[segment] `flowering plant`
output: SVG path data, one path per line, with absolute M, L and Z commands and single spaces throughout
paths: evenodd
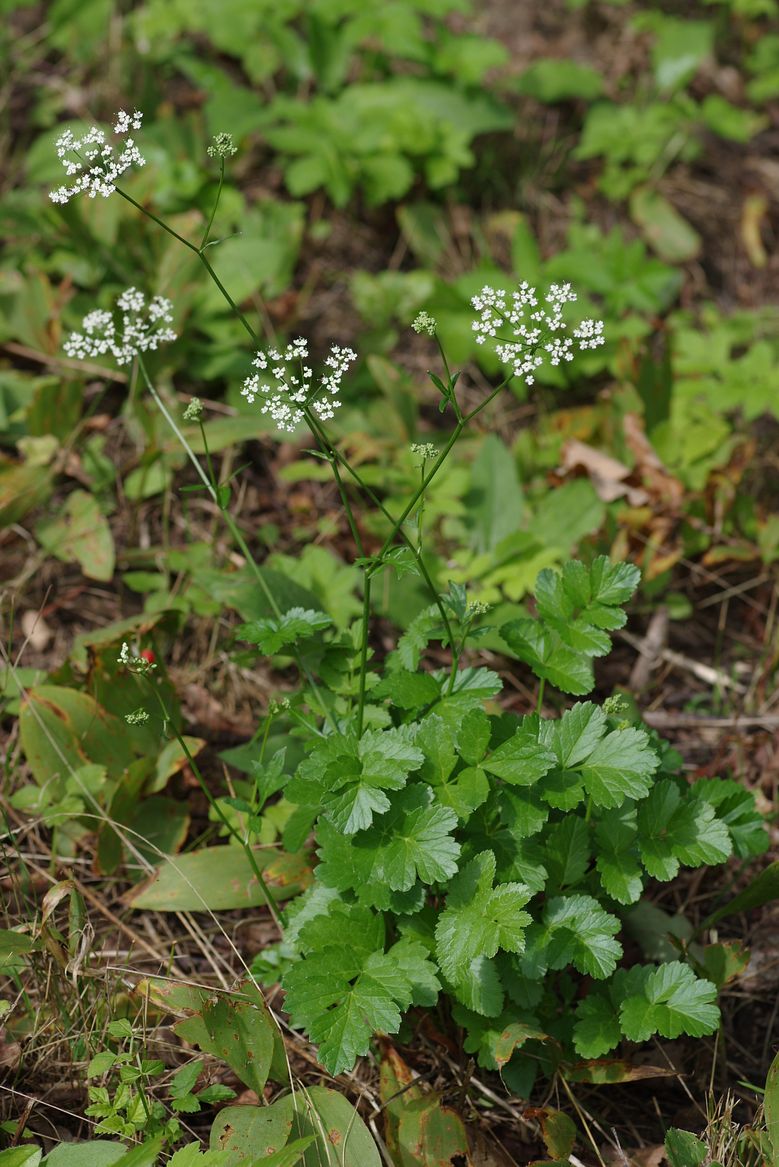
M 535 585 L 535 611 L 491 629 L 538 680 L 536 710 L 518 714 L 496 706 L 503 682 L 495 670 L 471 662 L 468 653 L 488 627 L 489 611 L 464 586 L 439 579 L 411 525 L 463 431 L 515 377 L 530 385 L 545 361 L 555 366 L 604 343 L 604 322 L 586 318 L 569 331 L 565 308 L 577 299 L 570 284 L 554 285 L 544 294 L 524 283 L 510 295 L 486 286 L 473 300 L 477 342 L 492 345 L 506 373 L 475 406 L 466 407 L 431 315 L 422 312 L 412 326 L 438 346 L 443 372 L 430 374 L 451 431 L 413 445 L 420 483 L 395 514 L 328 433 L 355 351 L 333 344 L 317 376 L 305 340 L 258 350 L 241 392 L 287 432 L 304 423 L 333 473 L 362 570 L 362 617 L 342 636 L 328 613 L 289 602 L 275 593 L 229 509 L 230 491 L 214 477 L 199 403 L 193 398 L 184 416 L 200 426 L 208 467 L 204 469 L 155 389 L 143 358 L 173 335 L 170 302 L 129 289 L 119 298 L 120 327 L 109 312 L 93 312 L 66 345 L 72 357 L 112 354 L 121 364 L 134 360 L 226 522 L 261 591 L 269 613 L 242 626 L 238 635 L 261 654 L 293 659 L 301 684 L 285 703 L 269 707 L 249 786 L 240 797 L 211 800 L 228 833 L 241 841 L 281 933 L 279 945 L 258 955 L 256 972 L 283 983 L 290 1018 L 318 1043 L 321 1061 L 333 1074 L 350 1068 L 376 1032 L 396 1033 L 408 1009 L 433 1006 L 442 994 L 471 1051 L 485 1067 L 500 1068 L 514 1089 L 527 1093 L 540 1066 L 549 1073 L 609 1052 L 624 1040 L 709 1034 L 718 1026 L 715 963 L 704 958 L 627 965 L 620 936 L 649 879 L 670 880 L 682 865 L 698 867 L 762 851 L 767 840 L 751 796 L 734 783 L 709 778 L 691 785 L 678 772 L 679 761 L 655 735 L 627 719 L 619 702 L 578 701 L 559 716 L 546 716 L 546 685 L 578 698 L 594 689 L 593 661 L 607 653 L 640 577 L 636 568 L 601 557 L 540 572 Z M 427 588 L 430 599 L 377 668 L 371 667 L 372 584 L 385 569 L 414 571 Z M 250 844 L 262 832 L 278 834 L 286 850 L 317 855 L 313 883 L 279 916 Z M 305 758 L 288 767 L 284 751 L 266 756 L 270 726 L 277 717 L 304 739 Z M 204 256 L 218 199 L 198 246 L 156 221 L 197 255 L 256 345 L 258 336 Z M 379 549 L 364 546 L 352 488 L 375 507 L 387 527 Z M 124 646 L 120 660 L 142 676 L 152 668 Z M 105 195 L 115 175 L 107 153 L 96 191 Z M 215 150 L 222 174 L 233 145 L 223 140 Z M 281 792 L 283 815 L 270 810 Z
M 132 137 L 127 136 L 130 132 L 141 128 L 142 114 L 136 110 L 132 115 L 122 110 L 117 114 L 112 133 L 118 138 L 125 138 L 125 142 L 115 145 L 107 140 L 105 130 L 93 125 L 81 138 L 76 138 L 71 130 L 63 132 L 56 144 L 57 153 L 68 177 L 74 180 L 70 186 L 64 185 L 50 192 L 49 198 L 56 203 L 65 204 L 83 192 L 94 199 L 98 194 L 107 199 L 116 189 L 116 180 L 133 166 L 144 166 L 145 162 Z

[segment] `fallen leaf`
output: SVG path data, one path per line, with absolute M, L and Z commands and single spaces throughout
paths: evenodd
M 560 473 L 564 475 L 583 470 L 592 483 L 600 499 L 605 502 L 609 502 L 625 497 L 631 506 L 639 506 L 649 501 L 649 495 L 642 488 L 631 485 L 628 481 L 632 472 L 627 466 L 599 450 L 576 439 L 569 439 L 562 448 Z

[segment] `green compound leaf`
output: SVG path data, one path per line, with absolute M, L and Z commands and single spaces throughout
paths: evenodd
M 445 909 L 439 919 L 435 933 L 438 964 L 447 979 L 456 984 L 465 977 L 473 961 L 483 957 L 492 958 L 500 948 L 517 953 L 524 949 L 524 931 L 532 919 L 523 909 L 530 897 L 530 891 L 525 885 L 517 883 L 504 884 L 493 887 L 496 865 L 494 853 L 485 850 L 475 857 L 452 882 Z
M 622 954 L 622 946 L 614 937 L 620 930 L 620 922 L 602 908 L 595 899 L 586 895 L 574 895 L 551 899 L 546 906 L 543 919 L 545 936 L 545 958 L 549 968 L 562 969 L 571 964 L 580 972 L 598 979 L 604 979 L 613 973 Z
M 631 807 L 627 810 L 605 814 L 596 827 L 597 854 L 596 865 L 602 885 L 607 894 L 622 904 L 629 905 L 639 900 L 643 886 L 643 874 L 638 855 L 635 809 Z
M 666 881 L 675 877 L 681 864 L 692 867 L 723 862 L 731 855 L 733 848 L 727 826 L 717 818 L 713 805 L 701 799 L 688 798 L 684 800 L 679 786 L 672 780 L 663 780 L 656 783 L 649 795 L 638 807 L 638 834 L 641 857 L 647 872 L 655 878 Z
M 645 732 L 631 728 L 619 729 L 607 732 L 607 721 L 602 709 L 590 702 L 576 704 L 557 721 L 540 723 L 539 738 L 555 755 L 558 765 L 543 778 L 542 794 L 550 804 L 564 810 L 573 809 L 587 792 L 595 806 L 614 808 L 621 806 L 626 798 L 644 798 L 649 791 L 651 779 L 660 762 Z
M 440 695 L 440 687 L 431 674 L 422 672 L 415 672 L 405 669 L 399 669 L 388 673 L 383 681 L 372 690 L 372 697 L 389 697 L 394 705 L 404 710 L 418 710 L 436 701 Z
M 623 627 L 627 618 L 620 606 L 628 601 L 638 585 L 640 573 L 636 567 L 625 563 L 611 564 L 607 557 L 599 556 L 589 568 L 579 560 L 565 562 L 561 572 L 546 569 L 539 573 L 534 589 L 539 616 L 547 626 L 558 634 L 563 642 L 572 648 L 589 656 L 603 656 L 611 649 L 611 639 L 607 632 Z
M 367 1052 L 371 1035 L 378 1030 L 390 1034 L 398 1031 L 402 1012 L 415 1002 L 430 1004 L 440 987 L 433 967 L 422 944 L 405 939 L 386 953 L 378 950 L 367 954 L 348 943 L 355 929 L 341 924 L 340 943 L 313 949 L 303 960 L 291 966 L 281 982 L 287 994 L 285 1004 L 295 1024 L 303 1026 L 313 1041 L 318 1044 L 321 1064 L 334 1075 L 352 1067 L 357 1057 Z
M 647 734 L 637 729 L 627 728 L 611 731 L 599 742 L 580 769 L 585 788 L 596 806 L 614 808 L 621 806 L 626 798 L 643 799 L 650 790 L 652 776 L 659 765 L 659 759 L 650 744 Z
M 537 727 L 532 725 L 527 727 L 520 727 L 513 736 L 499 746 L 482 763 L 483 768 L 493 774 L 514 785 L 525 786 L 532 786 L 555 765 L 555 754 L 548 748 L 540 743 Z
M 383 730 L 369 730 L 358 740 L 352 735 L 334 735 L 323 742 L 300 765 L 295 777 L 286 788 L 287 797 L 298 805 L 316 807 L 340 832 L 350 835 L 371 826 L 374 816 L 386 813 L 391 806 L 385 790 L 398 790 L 405 786 L 408 775 L 422 765 L 425 756 L 413 743 L 415 728 L 407 725 Z
M 698 979 L 688 965 L 676 961 L 664 964 L 652 971 L 644 970 L 640 991 L 634 991 L 625 998 L 620 1009 L 620 1022 L 623 1034 L 632 1041 L 646 1041 L 655 1033 L 670 1039 L 686 1034 L 697 1037 L 714 1032 L 719 1025 L 720 1015 L 716 1003 L 717 989 L 710 981 Z
M 573 1032 L 575 1049 L 579 1055 L 585 1058 L 598 1058 L 612 1050 L 619 1042 L 622 1036 L 617 1012 L 610 1000 L 598 994 L 592 993 L 578 1004 L 576 1011 L 577 1020 Z
M 591 691 L 594 686 L 594 673 L 590 659 L 565 644 L 556 632 L 545 627 L 538 621 L 528 617 L 512 621 L 500 627 L 500 635 L 512 651 L 531 668 L 538 679 L 547 680 L 561 691 L 575 695 L 583 695 Z
M 734 853 L 741 859 L 764 853 L 769 847 L 769 838 L 763 818 L 756 808 L 754 794 L 735 781 L 715 778 L 700 780 L 692 788 L 693 796 L 706 802 L 714 807 L 717 817 L 726 825 L 732 841 Z
M 589 567 L 578 561 L 568 561 L 560 572 L 546 568 L 538 574 L 534 590 L 539 618 L 522 618 L 504 625 L 500 630 L 501 635 L 511 649 L 530 666 L 538 677 L 549 681 L 562 691 L 577 695 L 584 695 L 594 687 L 594 677 L 591 658 L 605 655 L 611 647 L 610 632 L 624 625 L 626 617 L 621 607 L 635 591 L 641 574 L 634 566 L 622 563 L 612 565 L 606 556 L 599 556 Z
M 447 880 L 456 872 L 460 846 L 450 833 L 457 827 L 457 816 L 450 808 L 433 804 L 433 792 L 425 785 L 416 785 L 396 795 L 390 810 L 369 829 L 346 837 L 325 820 L 320 823 L 318 834 L 320 844 L 318 878 L 326 885 L 342 891 L 354 889 L 360 899 L 384 909 L 389 908 L 389 891 L 408 891 L 418 879 L 427 885 Z
M 265 618 L 240 625 L 236 632 L 239 638 L 259 647 L 265 655 L 271 656 L 297 644 L 300 640 L 309 638 L 333 624 L 331 618 L 323 613 L 298 607 L 294 607 L 279 617 Z

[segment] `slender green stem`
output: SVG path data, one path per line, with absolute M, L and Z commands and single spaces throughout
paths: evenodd
M 241 323 L 251 338 L 256 342 L 259 338 L 257 332 L 250 324 L 220 279 L 202 249 L 179 233 L 163 220 L 150 211 L 119 187 L 116 187 L 117 193 L 132 205 L 196 255 L 206 269 L 210 277 L 237 318 Z
M 176 231 L 163 220 L 150 211 L 121 188 L 117 186 L 116 191 L 119 195 L 172 236 L 195 254 L 199 254 L 199 250 L 197 246 Z
M 206 256 L 202 251 L 198 251 L 197 253 L 202 263 L 208 272 L 211 278 L 230 307 L 237 318 L 241 323 L 253 341 L 257 342 L 259 339 L 257 332 L 250 324 L 220 280 Z
M 234 541 L 254 575 L 275 618 L 280 620 L 282 612 L 259 567 L 238 525 L 227 507 L 220 498 L 215 486 L 208 478 L 184 434 L 183 434 L 149 377 L 143 358 L 139 355 L 137 359 L 146 386 L 165 419 L 178 439 L 196 470 L 209 495 L 219 511 Z M 294 661 L 319 701 L 326 720 L 332 724 L 332 718 L 310 671 L 304 664 L 297 651 L 291 653 Z
M 198 418 L 198 422 L 204 449 L 208 470 L 208 474 L 211 484 L 213 497 L 218 499 L 218 483 L 216 478 L 208 445 L 207 435 L 201 418 Z
M 396 521 L 381 500 L 342 454 L 332 445 L 324 432 L 313 417 L 307 411 L 306 416 L 309 425 L 320 446 L 327 455 L 335 474 L 339 464 L 352 476 L 359 487 L 394 528 Z M 450 644 L 454 642 L 453 631 L 445 607 L 442 602 L 437 588 L 424 561 L 422 553 L 405 530 L 399 527 L 398 532 L 415 557 L 417 566 L 439 612 Z M 358 542 L 358 552 L 364 557 L 364 551 Z
M 225 163 L 224 158 L 220 158 L 220 170 L 218 187 L 213 208 L 210 217 L 200 244 L 200 253 L 204 250 L 208 243 L 210 233 L 217 211 L 221 197 L 224 182 L 225 168 Z
M 365 571 L 363 583 L 363 606 L 360 657 L 360 669 L 357 720 L 357 734 L 358 738 L 362 736 L 363 728 L 366 689 L 369 629 L 370 615 L 371 586 L 372 580 L 370 575 Z
M 545 678 L 540 678 L 537 700 L 536 712 L 540 715 L 542 711 L 546 683 Z

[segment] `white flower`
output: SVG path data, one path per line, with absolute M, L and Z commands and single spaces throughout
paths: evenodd
M 51 192 L 49 196 L 53 202 L 64 204 L 81 193 L 87 193 L 91 199 L 99 195 L 107 197 L 114 192 L 116 179 L 133 165 L 142 166 L 146 164 L 132 137 L 126 137 L 125 141 L 114 144 L 107 141 L 105 130 L 93 125 L 82 137 L 77 139 L 69 129 L 58 138 L 56 145 L 57 153 L 68 177 L 74 180 L 71 186 L 64 185 Z M 141 127 L 142 114 L 137 110 L 130 114 L 120 109 L 113 126 L 113 133 L 119 138 Z
M 476 341 L 480 345 L 492 341 L 497 356 L 511 371 L 512 375 L 523 379 L 528 386 L 533 385 L 536 370 L 547 361 L 555 367 L 574 358 L 574 341 L 578 341 L 579 351 L 604 344 L 603 321 L 583 320 L 573 331 L 572 337 L 567 335 L 568 326 L 563 317 L 565 305 L 576 301 L 576 294 L 569 283 L 551 285 L 544 299 L 544 306 L 539 304 L 539 292 L 524 281 L 510 296 L 504 291 L 485 286 L 470 302 L 479 315 L 472 323 Z
M 306 362 L 309 355 L 307 342 L 300 337 L 287 345 L 283 352 L 274 348 L 256 353 L 252 364 L 260 371 L 247 376 L 240 393 L 252 404 L 258 396 L 261 400 L 261 412 L 270 414 L 278 427 L 292 433 L 304 418 L 304 407 L 309 408 L 323 421 L 330 420 L 341 403 L 338 396 L 343 378 L 358 355 L 351 349 L 332 344 L 324 363 L 325 369 L 317 380 L 312 369 Z
M 89 313 L 82 321 L 82 331 L 73 333 L 64 343 L 64 351 L 70 358 L 89 359 L 111 354 L 119 365 L 128 364 L 140 353 L 156 350 L 162 343 L 176 340 L 176 333 L 165 325 L 172 323 L 173 302 L 160 296 L 153 296 L 147 307 L 144 295 L 134 287 L 128 289 L 119 296 L 116 307 L 121 315 L 118 324 L 115 312 L 96 310 Z
M 121 648 L 119 656 L 117 658 L 117 663 L 137 674 L 145 675 L 156 669 L 156 665 L 150 657 L 138 654 L 134 651 L 127 642 L 123 642 Z

